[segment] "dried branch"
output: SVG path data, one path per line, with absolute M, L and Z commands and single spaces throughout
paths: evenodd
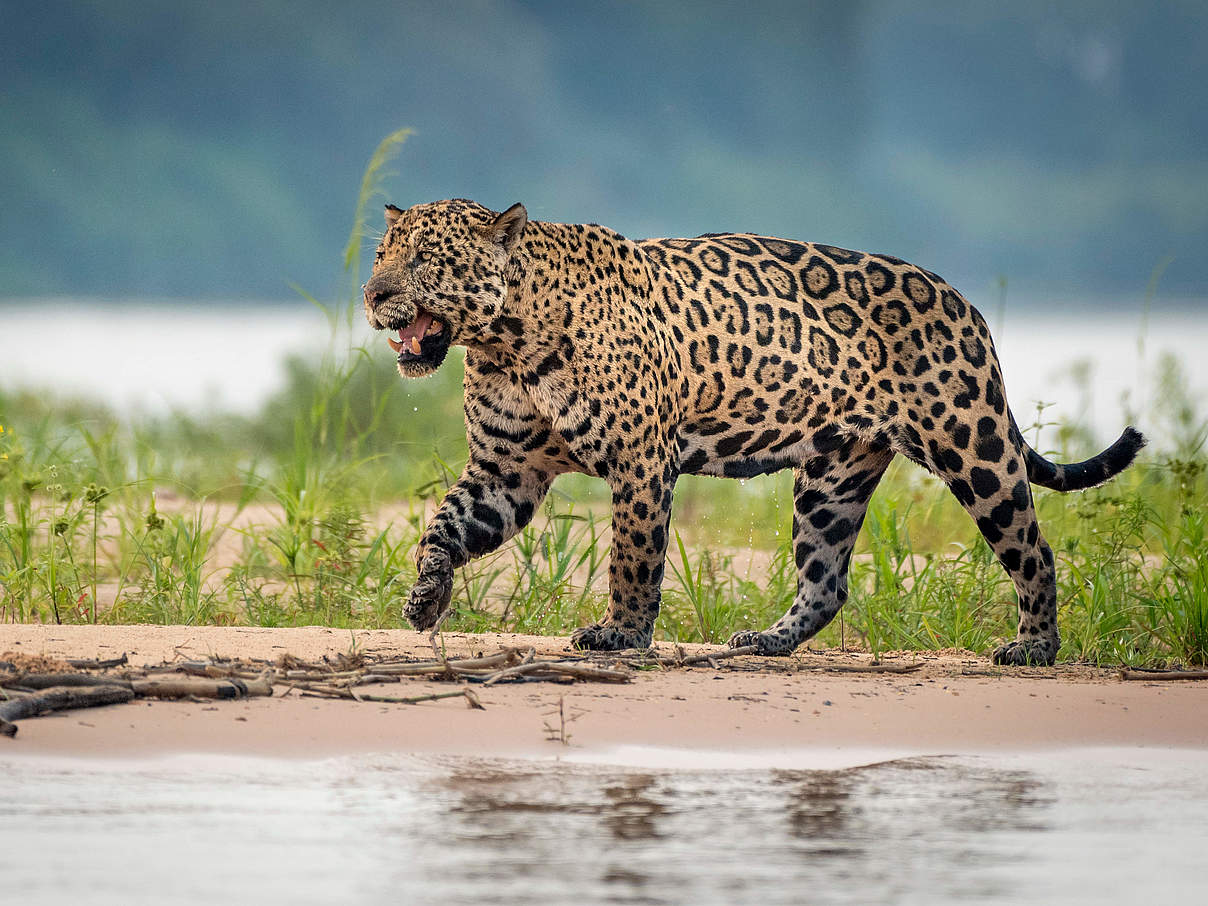
M 123 686 L 110 684 L 103 686 L 81 687 L 53 687 L 37 693 L 0 702 L 0 735 L 12 737 L 17 733 L 16 721 L 51 711 L 98 706 L 126 702 L 135 696 L 132 690 Z
M 491 675 L 484 680 L 484 685 L 488 686 L 515 677 L 537 674 L 552 674 L 590 681 L 617 683 L 629 682 L 632 676 L 629 672 L 585 665 L 585 664 L 535 660 L 505 669 Z
M 122 686 L 131 689 L 130 681 L 116 677 L 92 674 L 38 673 L 21 673 L 19 674 L 0 674 L 0 687 L 14 687 L 39 690 L 54 687 Z
M 218 699 L 234 699 L 252 696 L 271 696 L 273 691 L 270 677 L 266 674 L 251 681 L 233 677 L 225 680 L 182 680 L 160 679 L 133 680 L 131 686 L 134 694 L 140 697 L 179 698 L 195 697 Z
M 870 664 L 866 665 L 854 664 L 818 664 L 802 665 L 801 669 L 828 672 L 851 673 L 875 673 L 902 674 L 914 672 L 923 666 L 922 661 L 908 664 L 897 665 L 885 664 Z
M 468 707 L 473 710 L 486 710 L 473 690 L 467 688 L 458 690 L 408 697 L 386 696 L 377 696 L 363 693 L 360 697 L 362 701 L 403 704 L 415 704 L 442 699 L 462 696 L 466 699 Z
M 108 669 L 128 665 L 128 660 L 127 656 L 124 652 L 120 657 L 116 658 L 100 660 L 94 659 L 68 659 L 68 664 L 72 667 L 78 669 Z
M 1124 668 L 1120 674 L 1122 680 L 1129 681 L 1148 681 L 1153 680 L 1162 681 L 1185 680 L 1208 680 L 1208 670 L 1141 671 L 1128 668 Z

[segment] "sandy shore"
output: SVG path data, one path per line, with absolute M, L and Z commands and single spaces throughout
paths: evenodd
M 1067 666 L 1050 669 L 993 669 L 983 658 L 955 653 L 898 656 L 886 662 L 922 661 L 922 668 L 909 674 L 858 674 L 827 672 L 830 667 L 870 662 L 868 656 L 831 651 L 784 660 L 737 658 L 721 666 L 641 672 L 628 685 L 530 683 L 476 689 L 486 710 L 471 710 L 458 698 L 416 705 L 384 705 L 303 697 L 280 684 L 274 698 L 218 703 L 145 701 L 24 720 L 16 740 L 0 739 L 0 750 L 10 754 L 118 757 L 186 752 L 249 754 L 307 758 L 370 752 L 454 753 L 488 756 L 551 756 L 562 752 L 605 753 L 634 745 L 741 753 L 776 749 L 865 750 L 896 754 L 1012 751 L 1089 746 L 1208 748 L 1208 682 L 1125 682 L 1109 671 Z M 275 659 L 286 652 L 311 662 L 357 649 L 373 659 L 430 653 L 426 636 L 406 631 L 347 631 L 316 627 L 281 629 L 227 627 L 2 625 L 0 650 L 57 657 L 104 658 L 127 654 L 133 665 L 154 665 L 180 658 L 230 657 Z M 540 654 L 567 652 L 566 638 L 452 634 L 444 637 L 448 657 L 471 656 L 507 645 L 535 646 Z M 415 695 L 449 687 L 417 679 L 381 688 L 390 695 Z M 558 726 L 561 703 L 570 747 L 547 740 L 547 726 Z

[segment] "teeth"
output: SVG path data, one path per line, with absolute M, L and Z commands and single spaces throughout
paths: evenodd
M 420 342 L 417 337 L 413 336 L 411 339 L 411 351 L 416 355 L 420 355 L 422 351 Z
M 387 337 L 387 341 L 392 350 L 398 353 L 403 349 L 402 343 L 395 340 L 391 337 Z
M 435 335 L 442 333 L 444 327 L 443 323 L 434 319 L 428 333 Z

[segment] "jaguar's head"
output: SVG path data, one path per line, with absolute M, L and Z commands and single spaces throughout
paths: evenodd
M 507 295 L 507 267 L 528 222 L 525 208 L 517 203 L 499 215 L 471 201 L 457 199 L 418 205 L 404 211 L 392 205 L 386 205 L 386 232 L 377 250 L 372 274 L 364 289 L 365 312 L 371 328 L 392 332 L 387 341 L 397 355 L 399 373 L 406 377 L 422 377 L 438 369 L 452 344 L 472 344 L 487 333 L 491 322 L 502 313 Z

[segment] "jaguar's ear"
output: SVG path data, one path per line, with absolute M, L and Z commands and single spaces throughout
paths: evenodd
M 401 209 L 392 204 L 385 204 L 385 218 L 388 229 L 396 223 L 403 213 Z
M 487 235 L 493 241 L 501 245 L 509 253 L 515 249 L 519 242 L 528 221 L 526 208 L 521 204 L 516 203 L 500 214 L 486 228 Z

